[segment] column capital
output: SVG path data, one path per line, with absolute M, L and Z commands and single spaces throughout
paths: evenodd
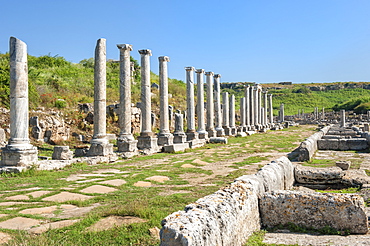
M 206 74 L 204 75 L 209 76 L 213 76 L 215 74 L 213 72 L 209 71 L 204 73 Z
M 194 71 L 196 69 L 193 67 L 185 67 L 185 70 L 188 71 Z
M 132 51 L 133 49 L 132 50 L 132 45 L 128 44 L 117 44 L 118 49 L 123 50 L 127 50 Z
M 272 94 L 268 94 L 269 97 L 272 97 Z
M 171 59 L 167 56 L 162 56 L 158 57 L 158 60 L 161 62 L 169 62 L 170 60 Z
M 219 74 L 214 74 L 215 79 L 216 78 L 220 78 L 222 76 Z
M 206 71 L 203 69 L 196 69 L 196 71 L 194 72 L 199 73 L 204 73 Z
M 152 53 L 150 49 L 144 49 L 137 51 L 142 55 L 147 55 L 152 56 Z

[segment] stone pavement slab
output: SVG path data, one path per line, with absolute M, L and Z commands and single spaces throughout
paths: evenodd
M 99 182 L 101 184 L 105 184 L 115 186 L 120 186 L 127 183 L 125 180 L 121 179 L 112 179 L 114 180 L 110 180 Z
M 37 227 L 31 228 L 31 229 L 27 231 L 32 234 L 40 234 L 52 229 L 56 229 L 66 227 L 74 224 L 80 221 L 80 219 L 75 219 L 77 220 L 66 220 L 54 222 L 43 224 Z
M 7 243 L 8 241 L 12 239 L 10 235 L 6 233 L 0 232 L 0 245 Z
M 30 198 L 26 195 L 13 195 L 15 196 L 5 197 L 5 200 L 16 200 L 14 201 L 19 200 L 30 200 Z
M 48 197 L 41 199 L 44 201 L 62 202 L 70 201 L 75 200 L 79 200 L 83 201 L 94 197 L 75 193 L 67 192 L 61 192 L 61 193 Z
M 164 176 L 154 176 L 146 178 L 146 180 L 154 181 L 162 183 L 165 181 L 171 180 L 168 178 L 170 177 Z
M 118 190 L 114 188 L 101 185 L 93 185 L 91 186 L 81 190 L 81 192 L 86 193 L 95 193 L 104 194 L 116 191 Z
M 101 231 L 108 230 L 112 228 L 122 226 L 120 225 L 125 225 L 135 223 L 139 223 L 148 222 L 145 220 L 137 217 L 129 216 L 110 216 L 100 220 L 96 223 L 86 229 L 88 231 L 96 232 Z
M 38 198 L 47 194 L 51 192 L 52 191 L 47 191 L 41 190 L 43 191 L 36 191 L 26 194 L 33 197 L 34 198 Z
M 34 226 L 36 226 L 40 224 L 42 222 L 39 220 L 32 219 L 28 218 L 20 217 L 16 217 L 2 222 L 0 222 L 0 228 L 6 229 L 21 230 L 27 230 Z
M 151 182 L 139 181 L 133 184 L 133 185 L 137 187 L 150 187 L 152 185 Z

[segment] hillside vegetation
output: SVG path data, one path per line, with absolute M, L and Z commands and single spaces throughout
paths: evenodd
M 40 106 L 49 108 L 51 107 L 75 109 L 78 103 L 84 103 L 93 102 L 94 64 L 94 58 L 85 59 L 76 64 L 66 61 L 64 57 L 46 55 L 38 57 L 28 55 L 30 108 L 33 109 Z M 285 115 L 297 114 L 299 109 L 303 109 L 305 113 L 312 112 L 316 106 L 321 110 L 323 107 L 327 111 L 344 109 L 353 110 L 357 113 L 364 113 L 370 109 L 370 83 L 366 82 L 361 83 L 349 82 L 335 82 L 337 83 L 295 84 L 290 85 L 272 84 L 262 84 L 263 88 L 268 90 L 273 96 L 274 115 L 276 115 L 281 103 L 285 103 Z M 107 104 L 119 103 L 119 63 L 112 60 L 107 60 Z M 0 54 L 0 107 L 9 108 L 9 54 Z M 169 92 L 172 96 L 169 100 L 169 104 L 180 110 L 186 110 L 186 86 L 183 81 L 169 78 Z M 244 95 L 244 86 L 249 82 L 240 82 L 236 83 L 222 83 L 222 91 L 226 91 L 236 96 L 236 106 L 238 110 L 240 98 Z M 132 103 L 140 102 L 140 67 L 137 61 L 132 58 L 135 70 L 132 85 Z M 159 96 L 158 89 L 152 88 L 152 105 L 154 111 L 159 109 Z M 151 83 L 159 83 L 159 76 L 151 72 Z

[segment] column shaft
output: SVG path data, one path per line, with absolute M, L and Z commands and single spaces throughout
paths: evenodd
M 159 56 L 159 80 L 160 86 L 159 84 L 160 102 L 160 134 L 166 134 L 170 133 L 169 126 L 169 114 L 168 93 L 168 79 L 167 62 L 170 62 L 169 57 L 165 56 L 161 56 L 160 58 Z
M 152 135 L 151 124 L 151 101 L 150 78 L 150 56 L 152 55 L 150 50 L 146 49 L 144 50 L 140 50 L 139 52 L 141 56 L 141 106 L 142 104 L 141 110 L 142 114 L 141 123 L 141 135 L 145 136 Z
M 207 117 L 207 122 L 206 129 L 208 133 L 209 137 L 215 137 L 216 135 L 214 127 L 214 109 L 213 86 L 213 77 L 214 73 L 212 72 L 206 72 L 205 75 L 206 75 L 207 91 L 207 113 L 206 111 Z

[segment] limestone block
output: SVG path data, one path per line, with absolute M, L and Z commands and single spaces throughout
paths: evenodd
M 350 168 L 351 162 L 352 161 L 337 161 L 336 164 L 336 166 L 340 167 L 342 170 L 348 170 Z
M 293 186 L 295 182 L 294 171 L 294 166 L 290 160 L 287 157 L 283 156 L 274 161 L 272 161 L 276 163 L 283 168 L 284 172 L 284 189 L 287 190 L 292 189 Z
M 294 170 L 294 174 L 296 182 L 303 184 L 333 184 L 340 183 L 345 173 L 343 172 L 341 168 L 337 167 L 323 168 L 308 167 L 306 166 L 296 165 Z
M 52 159 L 55 160 L 71 160 L 73 157 L 73 153 L 74 152 L 70 151 L 69 146 L 55 146 L 54 149 L 52 156 Z
M 211 137 L 210 139 L 209 137 L 209 142 L 212 143 L 219 143 L 226 144 L 228 143 L 228 139 L 224 137 Z
M 259 202 L 262 226 L 270 228 L 279 225 L 283 225 L 291 223 L 304 227 L 310 227 L 318 229 L 328 226 L 340 231 L 348 230 L 351 233 L 360 234 L 364 234 L 368 232 L 368 219 L 364 209 L 364 202 L 363 198 L 355 194 L 308 193 L 296 191 L 274 191 L 270 193 L 265 193 Z
M 339 139 L 320 139 L 317 141 L 318 149 L 321 150 L 338 150 L 339 148 Z
M 251 190 L 256 193 L 258 197 L 265 193 L 265 187 L 263 183 L 263 179 L 259 176 L 257 176 L 254 174 L 252 175 L 244 175 L 234 180 L 234 182 L 242 182 L 247 183 L 251 185 Z
M 162 228 L 160 232 L 161 241 L 160 245 L 164 246 L 191 245 L 202 245 L 206 246 L 223 245 L 228 245 L 232 246 L 244 244 L 246 239 L 255 231 L 260 230 L 260 224 L 258 204 L 258 199 L 256 194 L 252 189 L 251 185 L 243 182 L 234 182 L 229 187 L 221 189 L 213 194 L 200 199 L 194 203 L 187 206 L 184 211 L 176 212 L 166 217 L 162 222 Z
M 266 165 L 262 168 L 256 173 L 256 176 L 261 178 L 263 180 L 263 184 L 265 188 L 266 192 L 276 190 L 284 189 L 285 186 L 284 181 L 284 170 L 281 165 L 279 165 L 276 163 L 271 163 L 267 165 Z

